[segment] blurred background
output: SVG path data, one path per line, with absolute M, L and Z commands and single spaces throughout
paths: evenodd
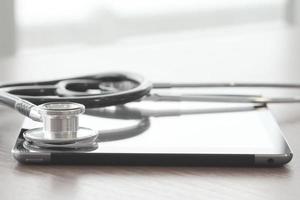
M 287 80 L 297 82 L 300 77 L 295 71 L 299 67 L 300 35 L 297 30 L 300 23 L 300 3 L 296 0 L 188 0 L 181 1 L 161 0 L 148 1 L 144 0 L 41 0 L 0 0 L 0 82 L 40 80 L 111 71 L 133 71 L 149 77 L 153 81 L 167 80 L 172 81 L 276 81 Z

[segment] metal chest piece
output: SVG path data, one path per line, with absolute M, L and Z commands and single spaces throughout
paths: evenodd
M 87 128 L 79 127 L 79 123 L 78 115 L 85 111 L 84 105 L 76 103 L 68 102 L 53 102 L 49 103 L 46 103 L 39 106 L 39 112 L 42 118 L 43 128 L 38 128 L 32 129 L 25 131 L 23 135 L 26 141 L 42 147 L 55 146 L 65 145 L 70 146 L 70 144 L 87 143 L 95 141 L 98 135 L 97 131 Z

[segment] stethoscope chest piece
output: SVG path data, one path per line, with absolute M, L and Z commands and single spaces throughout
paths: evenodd
M 95 141 L 98 135 L 97 131 L 87 128 L 79 127 L 78 115 L 84 112 L 85 108 L 82 104 L 75 103 L 69 102 L 54 102 L 50 103 L 46 103 L 39 106 L 39 111 L 43 124 L 43 128 L 37 128 L 28 130 L 23 133 L 25 140 L 32 143 L 39 144 L 64 145 L 81 142 L 90 142 Z

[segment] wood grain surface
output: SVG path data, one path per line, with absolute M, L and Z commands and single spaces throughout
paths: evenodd
M 300 199 L 300 104 L 294 104 L 289 105 L 273 105 L 271 109 L 290 144 L 294 152 L 294 158 L 287 166 L 279 168 L 215 167 L 134 167 L 92 166 L 74 166 L 54 165 L 50 166 L 28 165 L 23 165 L 14 160 L 10 152 L 15 142 L 23 117 L 11 110 L 0 106 L 0 199 L 32 199 L 140 199 L 253 199 Z M 166 42 L 162 39 L 143 39 L 141 44 L 138 40 L 125 43 L 98 47 L 72 48 L 72 50 L 64 48 L 49 49 L 30 51 L 22 51 L 14 57 L 0 60 L 0 80 L 6 82 L 50 79 L 113 70 L 126 70 L 138 72 L 155 81 L 169 80 L 174 81 L 251 81 L 300 82 L 300 63 L 298 34 L 288 28 L 280 28 L 262 29 L 258 28 L 254 30 L 235 30 L 213 36 L 200 34 L 182 37 L 177 35 L 176 42 Z

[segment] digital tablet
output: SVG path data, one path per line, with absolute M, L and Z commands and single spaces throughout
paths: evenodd
M 118 106 L 88 110 L 80 118 L 80 126 L 91 128 L 99 132 L 98 138 L 92 141 L 75 144 L 66 144 L 62 148 L 48 143 L 42 147 L 25 140 L 23 136 L 24 131 L 32 128 L 41 127 L 41 124 L 26 118 L 21 129 L 15 145 L 12 151 L 14 158 L 23 163 L 68 164 L 128 165 L 185 166 L 213 166 L 217 165 L 228 166 L 281 166 L 289 162 L 292 158 L 292 152 L 275 119 L 267 107 L 260 105 L 237 105 L 229 104 L 223 105 L 213 104 L 167 102 L 136 102 Z

